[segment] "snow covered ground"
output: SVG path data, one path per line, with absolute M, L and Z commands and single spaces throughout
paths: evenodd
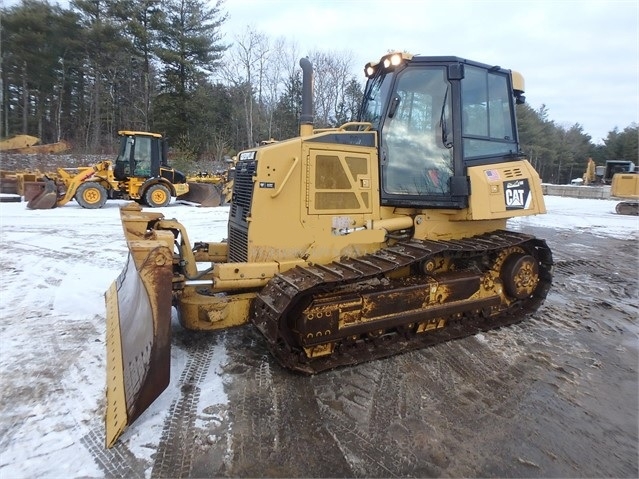
M 104 470 L 95 461 L 96 454 L 111 454 L 103 449 L 103 413 L 105 402 L 105 330 L 104 293 L 124 266 L 127 254 L 119 218 L 119 207 L 126 202 L 111 201 L 101 210 L 85 210 L 73 202 L 61 208 L 43 211 L 28 210 L 25 203 L 0 203 L 0 265 L 2 273 L 0 289 L 0 478 L 62 477 L 104 477 Z M 552 197 L 545 197 L 549 214 L 512 220 L 508 224 L 514 230 L 531 226 L 590 233 L 603 238 L 639 240 L 639 218 L 614 214 L 615 201 Z M 179 347 L 172 348 L 171 386 L 121 438 L 138 460 L 148 464 L 146 476 L 150 476 L 151 456 L 156 451 L 167 410 L 178 394 L 178 380 L 188 359 Z M 225 237 L 228 207 L 199 208 L 173 204 L 159 210 L 168 218 L 177 218 L 185 225 L 192 241 L 218 241 Z M 206 377 L 208 391 L 217 391 L 210 400 L 222 405 L 227 401 L 221 369 L 228 357 L 222 339 L 214 347 L 211 365 Z
M 587 232 L 599 237 L 611 237 L 619 239 L 639 239 L 639 216 L 623 216 L 615 213 L 615 207 L 619 201 L 593 199 L 560 197 L 555 196 L 545 196 L 547 214 L 528 217 L 515 218 L 509 221 L 509 227 L 516 229 L 518 224 L 532 226 L 551 228 L 558 230 L 571 230 L 577 233 Z

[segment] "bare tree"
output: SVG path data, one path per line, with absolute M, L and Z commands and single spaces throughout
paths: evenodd
M 286 79 L 294 75 L 299 57 L 297 44 L 288 40 L 283 37 L 277 37 L 272 44 L 269 66 L 264 72 L 263 104 L 262 106 L 265 117 L 265 133 L 269 140 L 273 137 L 273 119 L 277 106 L 278 102 L 284 91 Z
M 343 116 L 343 108 L 344 98 L 352 78 L 352 67 L 353 61 L 351 52 L 329 52 L 315 51 L 310 54 L 310 59 L 313 64 L 315 73 L 315 83 L 314 94 L 317 125 L 323 127 L 336 126 Z
M 243 115 L 245 124 L 247 145 L 252 147 L 255 143 L 254 132 L 256 119 L 254 112 L 255 95 L 257 95 L 257 104 L 261 102 L 263 75 L 265 67 L 268 61 L 269 49 L 269 40 L 263 33 L 257 32 L 253 27 L 247 27 L 245 32 L 234 37 L 235 42 L 229 52 L 221 70 L 223 79 L 228 84 L 240 92 L 243 103 Z

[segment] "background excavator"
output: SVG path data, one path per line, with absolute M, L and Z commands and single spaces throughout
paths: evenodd
M 519 151 L 514 104 L 523 101 L 523 77 L 514 71 L 454 57 L 415 56 L 393 52 L 365 66 L 367 81 L 358 121 L 327 129 L 314 129 L 312 113 L 312 66 L 306 58 L 299 61 L 303 71 L 303 102 L 299 137 L 245 150 L 237 155 L 226 241 L 191 243 L 184 225 L 132 203 L 121 208 L 121 218 L 130 254 L 124 270 L 107 292 L 107 377 L 106 444 L 109 448 L 128 425 L 137 418 L 168 385 L 170 373 L 171 311 L 174 306 L 184 327 L 195 330 L 218 330 L 251 322 L 263 335 L 273 355 L 286 368 L 306 374 L 381 358 L 517 322 L 540 307 L 551 285 L 552 255 L 544 240 L 506 229 L 509 217 L 546 213 L 539 176 Z
M 615 209 L 617 214 L 626 215 L 639 215 L 639 174 L 638 167 L 634 167 L 633 169 L 627 172 L 615 173 L 612 178 L 611 191 L 611 196 L 615 199 L 624 200 L 617 204 Z
M 183 173 L 168 166 L 168 146 L 165 138 L 156 133 L 133 131 L 120 131 L 120 148 L 115 162 L 107 160 L 91 166 L 75 168 L 59 168 L 55 175 L 44 175 L 35 182 L 39 187 L 36 193 L 27 197 L 27 207 L 31 209 L 48 209 L 66 204 L 74 198 L 82 207 L 91 209 L 102 208 L 108 199 L 130 199 L 151 207 L 162 207 L 168 205 L 172 197 L 207 206 L 219 206 L 221 199 L 221 188 L 209 182 L 188 181 Z
M 610 185 L 610 195 L 613 199 L 624 200 L 617 204 L 615 210 L 617 214 L 628 215 L 639 215 L 639 166 L 636 166 L 633 161 L 623 160 L 607 160 L 605 165 L 597 166 L 593 160 L 589 158 L 586 170 L 583 176 L 583 184 L 587 186 L 595 186 Z

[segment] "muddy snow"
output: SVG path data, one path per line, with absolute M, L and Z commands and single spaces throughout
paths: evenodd
M 532 317 L 518 325 L 383 360 L 308 377 L 288 373 L 275 364 L 258 333 L 250 326 L 213 334 L 191 333 L 173 324 L 171 385 L 121 438 L 113 449 L 104 449 L 105 363 L 104 293 L 123 267 L 127 256 L 117 208 L 125 202 L 111 201 L 101 210 L 84 210 L 74 203 L 48 211 L 28 211 L 23 203 L 0 203 L 0 381 L 0 478 L 62 477 L 397 477 L 638 477 L 638 390 L 639 218 L 615 215 L 613 201 L 546 197 L 549 214 L 509 221 L 509 228 L 546 238 L 556 261 L 554 283 L 546 303 Z M 191 240 L 217 241 L 225 237 L 228 207 L 204 209 L 174 204 L 159 211 L 186 224 Z

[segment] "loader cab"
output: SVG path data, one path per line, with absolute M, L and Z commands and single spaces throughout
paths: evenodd
M 123 131 L 119 132 L 121 138 L 119 152 L 115 165 L 114 176 L 119 181 L 124 181 L 131 177 L 136 177 L 147 178 L 159 176 L 161 167 L 166 165 L 166 150 L 162 136 L 154 133 Z
M 368 78 L 359 117 L 360 121 L 370 122 L 379 133 L 381 205 L 432 208 L 467 208 L 470 191 L 466 170 L 470 166 L 510 161 L 519 156 L 519 151 L 515 120 L 515 100 L 510 71 L 454 57 L 421 57 L 399 52 L 383 57 L 379 63 L 367 64 L 365 71 Z

